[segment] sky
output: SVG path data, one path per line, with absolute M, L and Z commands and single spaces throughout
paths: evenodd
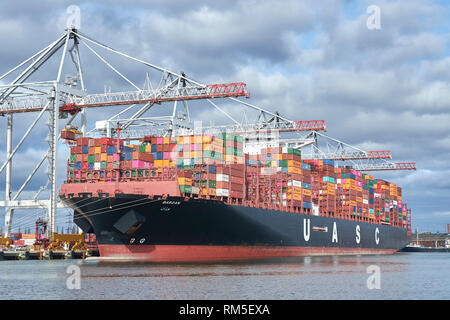
M 402 187 L 404 200 L 412 210 L 412 225 L 420 231 L 443 232 L 450 221 L 450 72 L 450 5 L 445 1 L 420 0 L 390 1 L 384 0 L 262 1 L 166 1 L 59 1 L 7 1 L 0 3 L 0 73 L 4 73 L 62 35 L 69 15 L 67 9 L 71 4 L 80 8 L 80 31 L 113 48 L 176 72 L 184 71 L 189 77 L 203 83 L 245 82 L 250 93 L 248 102 L 279 113 L 292 120 L 325 120 L 328 135 L 366 150 L 390 150 L 395 162 L 416 162 L 417 171 L 378 172 L 373 175 L 395 182 Z M 86 46 L 81 45 L 80 50 L 88 93 L 101 93 L 107 88 L 114 90 L 131 90 L 129 85 L 98 60 Z M 33 134 L 20 149 L 13 166 L 13 190 L 17 190 L 47 148 L 45 119 L 33 130 Z M 159 81 L 157 73 L 100 49 L 95 49 L 136 84 L 142 85 L 147 71 L 155 84 Z M 14 115 L 14 143 L 18 141 L 36 115 Z M 202 104 L 191 108 L 192 115 L 205 119 L 216 117 L 219 124 L 223 117 L 220 112 Z M 95 126 L 95 121 L 107 118 L 121 109 L 116 108 L 88 111 L 88 130 Z M 32 77 L 36 80 L 55 79 L 59 57 Z M 41 169 L 22 196 L 31 197 L 46 181 L 45 171 Z M 374 13 L 367 8 L 374 5 L 379 8 L 379 29 L 368 28 L 368 21 Z M 226 102 L 219 102 L 234 117 L 242 117 L 242 107 Z M 17 221 L 29 226 L 33 217 L 30 213 L 16 212 Z M 65 178 L 65 162 L 60 160 L 58 174 L 59 182 Z M 69 219 L 67 210 L 58 215 L 58 224 L 62 225 Z M 5 158 L 5 138 L 0 138 L 0 157 Z M 59 159 L 68 158 L 67 146 L 59 149 Z M 0 127 L 6 133 L 6 118 L 1 118 Z M 151 110 L 156 114 L 165 111 L 163 105 Z M 73 72 L 68 65 L 63 74 Z M 4 172 L 0 177 L 3 184 Z

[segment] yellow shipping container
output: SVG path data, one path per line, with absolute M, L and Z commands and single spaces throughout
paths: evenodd
M 297 193 L 301 194 L 302 190 L 302 188 L 298 187 L 288 187 L 287 189 L 288 193 L 290 192 Z
M 194 143 L 203 143 L 203 136 L 201 135 L 195 135 L 194 138 Z
M 356 206 L 356 201 L 350 200 L 350 206 Z
M 311 190 L 306 189 L 302 189 L 302 194 L 307 196 L 311 196 Z
M 97 146 L 99 147 L 95 147 L 95 154 L 100 154 L 101 152 L 101 147 Z
M 288 173 L 301 174 L 302 174 L 302 172 L 301 168 L 293 167 L 288 167 L 287 169 Z
M 301 194 L 288 194 L 287 197 L 288 200 L 296 200 L 301 201 L 302 199 L 302 198 Z
M 162 166 L 165 167 L 169 167 L 169 161 L 167 158 L 166 160 L 162 160 Z
M 100 161 L 107 161 L 107 153 L 101 153 L 100 156 Z
M 183 177 L 179 177 L 178 179 L 178 183 L 181 185 L 191 185 L 192 183 L 192 179 L 190 178 Z
M 209 195 L 211 195 L 215 196 L 216 194 L 216 189 L 212 188 L 209 188 Z
M 163 144 L 170 144 L 170 138 L 168 137 L 163 137 Z
M 146 146 L 145 144 L 145 152 L 151 152 L 151 144 L 147 144 Z
M 294 160 L 288 160 L 288 168 L 291 167 L 301 168 L 301 162 Z
M 163 165 L 162 161 L 164 160 L 154 160 L 154 165 L 157 167 L 162 167 Z
M 203 135 L 202 138 L 202 143 L 205 144 L 211 143 L 213 139 L 213 137 L 208 135 Z
M 369 218 L 371 219 L 375 219 L 375 218 L 374 214 L 370 213 L 369 214 Z
M 362 202 L 362 198 L 360 197 L 356 197 L 356 201 L 358 202 Z

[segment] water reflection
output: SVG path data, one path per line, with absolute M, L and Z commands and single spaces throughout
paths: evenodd
M 244 262 L 210 263 L 178 263 L 174 264 L 121 261 L 120 262 L 87 260 L 37 261 L 8 261 L 0 262 L 1 269 L 0 284 L 8 290 L 0 291 L 0 299 L 9 299 L 12 295 L 17 299 L 450 299 L 450 255 L 437 253 L 422 254 L 404 253 L 404 254 L 370 256 L 317 256 Z M 81 290 L 68 290 L 66 286 L 67 268 L 71 263 L 81 266 Z M 381 290 L 371 290 L 367 289 L 367 268 L 371 265 L 379 266 L 381 271 Z

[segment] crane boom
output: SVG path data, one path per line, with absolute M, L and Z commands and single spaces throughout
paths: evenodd
M 72 114 L 78 113 L 82 108 L 115 106 L 124 105 L 152 103 L 160 104 L 164 102 L 220 98 L 249 96 L 245 83 L 239 82 L 238 83 L 218 84 L 204 85 L 206 86 L 196 85 L 181 87 L 173 87 L 155 90 L 144 90 L 95 94 L 87 95 L 83 97 L 72 97 L 71 102 L 65 103 L 60 107 L 60 112 Z M 40 97 L 21 99 L 20 98 L 7 100 L 4 104 L 0 105 L 0 115 L 16 113 L 33 112 L 41 111 L 48 100 L 45 96 Z

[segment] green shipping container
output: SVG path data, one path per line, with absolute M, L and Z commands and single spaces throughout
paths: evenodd
M 76 162 L 76 154 L 71 154 L 70 157 L 70 162 Z
M 301 151 L 297 149 L 293 148 L 288 148 L 288 154 L 292 154 L 296 155 L 301 156 Z
M 145 145 L 143 144 L 139 146 L 139 152 L 145 152 Z
M 95 156 L 93 155 L 89 155 L 88 158 L 88 163 L 94 163 L 95 161 Z
M 107 165 L 107 162 L 106 161 L 102 161 L 100 166 L 102 170 L 103 169 L 106 169 Z
M 205 150 L 207 151 L 203 151 L 203 157 L 206 158 L 215 158 L 215 151 L 209 151 Z
M 192 193 L 192 186 L 186 185 L 181 185 L 179 186 L 180 188 L 180 192 L 183 193 Z
M 209 183 L 209 188 L 216 188 L 216 181 L 212 180 L 210 180 Z

